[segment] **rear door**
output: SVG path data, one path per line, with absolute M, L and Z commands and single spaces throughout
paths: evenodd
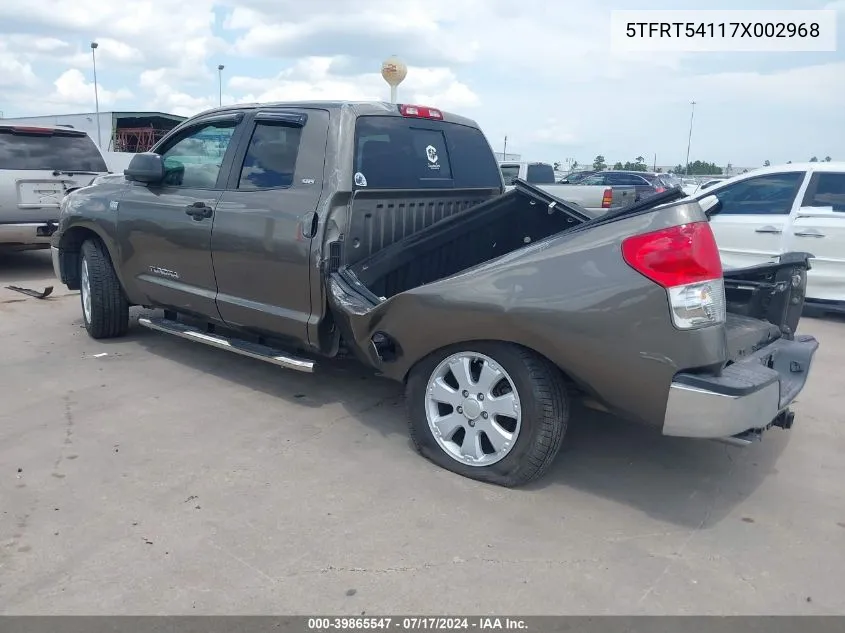
M 311 242 L 318 228 L 317 209 L 322 192 L 329 121 L 329 111 L 317 109 L 269 110 L 257 113 L 248 127 L 246 136 L 234 159 L 234 167 L 216 208 L 211 247 L 217 286 L 217 306 L 221 317 L 226 323 L 289 338 L 296 342 L 307 340 L 307 325 L 312 313 L 310 283 L 310 276 L 321 274 L 310 263 Z
M 808 252 L 814 255 L 808 275 L 807 298 L 828 301 L 845 301 L 845 171 L 814 171 L 787 234 L 786 250 Z
M 69 189 L 88 185 L 98 174 L 107 172 L 107 166 L 99 150 L 88 135 L 78 130 L 29 127 L 0 126 L 0 223 L 40 223 L 58 219 L 60 202 Z
M 724 265 L 730 268 L 745 267 L 768 262 L 783 252 L 786 245 L 785 234 L 790 224 L 790 213 L 796 204 L 796 197 L 804 185 L 807 172 L 797 171 L 774 173 L 750 177 L 721 187 L 716 186 L 696 196 L 697 201 L 714 194 L 719 200 L 722 208 L 710 219 Z

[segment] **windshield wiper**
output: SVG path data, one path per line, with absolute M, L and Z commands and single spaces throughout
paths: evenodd
M 54 170 L 52 173 L 53 176 L 68 175 L 66 176 L 83 175 L 98 175 L 103 172 L 87 171 L 72 171 L 58 170 Z

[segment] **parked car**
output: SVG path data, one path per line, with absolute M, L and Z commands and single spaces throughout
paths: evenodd
M 672 187 L 662 179 L 665 175 L 653 172 L 613 171 L 604 171 L 593 174 L 580 182 L 585 185 L 602 185 L 635 187 L 636 193 L 636 200 L 643 200 L 653 195 L 663 192 Z
M 53 127 L 26 127 L 0 124 L 0 248 L 12 248 L 18 250 L 45 249 L 50 247 L 50 238 L 58 220 L 61 201 L 68 191 L 87 185 L 95 176 L 108 171 L 101 153 L 91 138 L 84 132 L 61 126 Z
M 520 162 L 502 161 L 499 165 L 506 186 L 510 186 L 514 184 L 517 179 L 521 179 L 531 184 L 555 184 L 555 174 L 553 166 L 551 164 L 539 162 Z
M 511 188 L 519 181 L 527 182 L 563 199 L 579 206 L 592 217 L 605 213 L 610 210 L 620 208 L 634 202 L 636 192 L 633 187 L 587 186 L 572 187 L 567 184 L 559 184 L 555 182 L 553 166 L 547 163 L 535 162 L 499 162 L 506 188 Z
M 347 349 L 370 368 L 405 385 L 411 439 L 420 453 L 441 466 L 465 476 L 506 486 L 525 484 L 547 472 L 561 446 L 574 399 L 583 397 L 629 419 L 656 427 L 667 435 L 746 442 L 769 427 L 791 427 L 790 403 L 803 387 L 818 342 L 810 336 L 794 334 L 803 300 L 807 257 L 792 253 L 769 265 L 723 273 L 712 231 L 700 206 L 675 190 L 592 220 L 573 205 L 521 180 L 507 192 L 491 147 L 474 121 L 424 106 L 322 102 L 227 106 L 196 115 L 169 133 L 148 153 L 137 155 L 126 170 L 127 182 L 110 181 L 72 192 L 63 202 L 59 229 L 53 237 L 53 261 L 62 283 L 80 292 L 84 329 L 97 340 L 126 334 L 131 304 L 163 309 L 163 316 L 141 316 L 141 326 L 306 373 Z
M 617 210 L 635 202 L 636 198 L 636 189 L 631 186 L 620 186 L 576 184 L 557 183 L 549 185 L 537 185 L 538 188 L 559 198 L 580 206 L 591 217 L 596 217 L 613 210 Z
M 592 175 L 597 172 L 594 170 L 573 170 L 568 173 L 564 178 L 559 181 L 560 184 L 578 184 L 587 177 Z
M 813 162 L 770 166 L 715 183 L 693 197 L 699 202 L 709 197 L 715 197 L 709 212 L 723 263 L 730 267 L 745 267 L 769 262 L 788 251 L 806 251 L 814 256 L 807 286 L 807 306 L 845 312 L 845 162 Z

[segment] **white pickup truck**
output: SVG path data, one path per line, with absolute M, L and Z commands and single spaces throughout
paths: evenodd
M 557 184 L 553 165 L 541 162 L 524 162 L 500 161 L 499 165 L 507 189 L 512 188 L 518 178 L 561 199 L 578 205 L 594 216 L 627 206 L 635 201 L 637 196 L 636 188 L 632 186 Z
M 741 268 L 769 262 L 779 255 L 791 251 L 810 252 L 814 257 L 808 277 L 806 306 L 829 311 L 845 312 L 845 162 L 813 162 L 765 167 L 712 185 L 692 195 L 709 213 L 723 263 L 726 268 Z

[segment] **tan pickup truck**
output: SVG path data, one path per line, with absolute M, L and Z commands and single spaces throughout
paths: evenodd
M 620 209 L 634 202 L 636 198 L 636 189 L 632 186 L 623 186 L 564 184 L 556 183 L 553 165 L 541 162 L 524 162 L 502 161 L 499 165 L 507 189 L 514 186 L 517 180 L 522 180 L 568 202 L 574 203 L 585 209 L 594 217 L 613 209 Z

